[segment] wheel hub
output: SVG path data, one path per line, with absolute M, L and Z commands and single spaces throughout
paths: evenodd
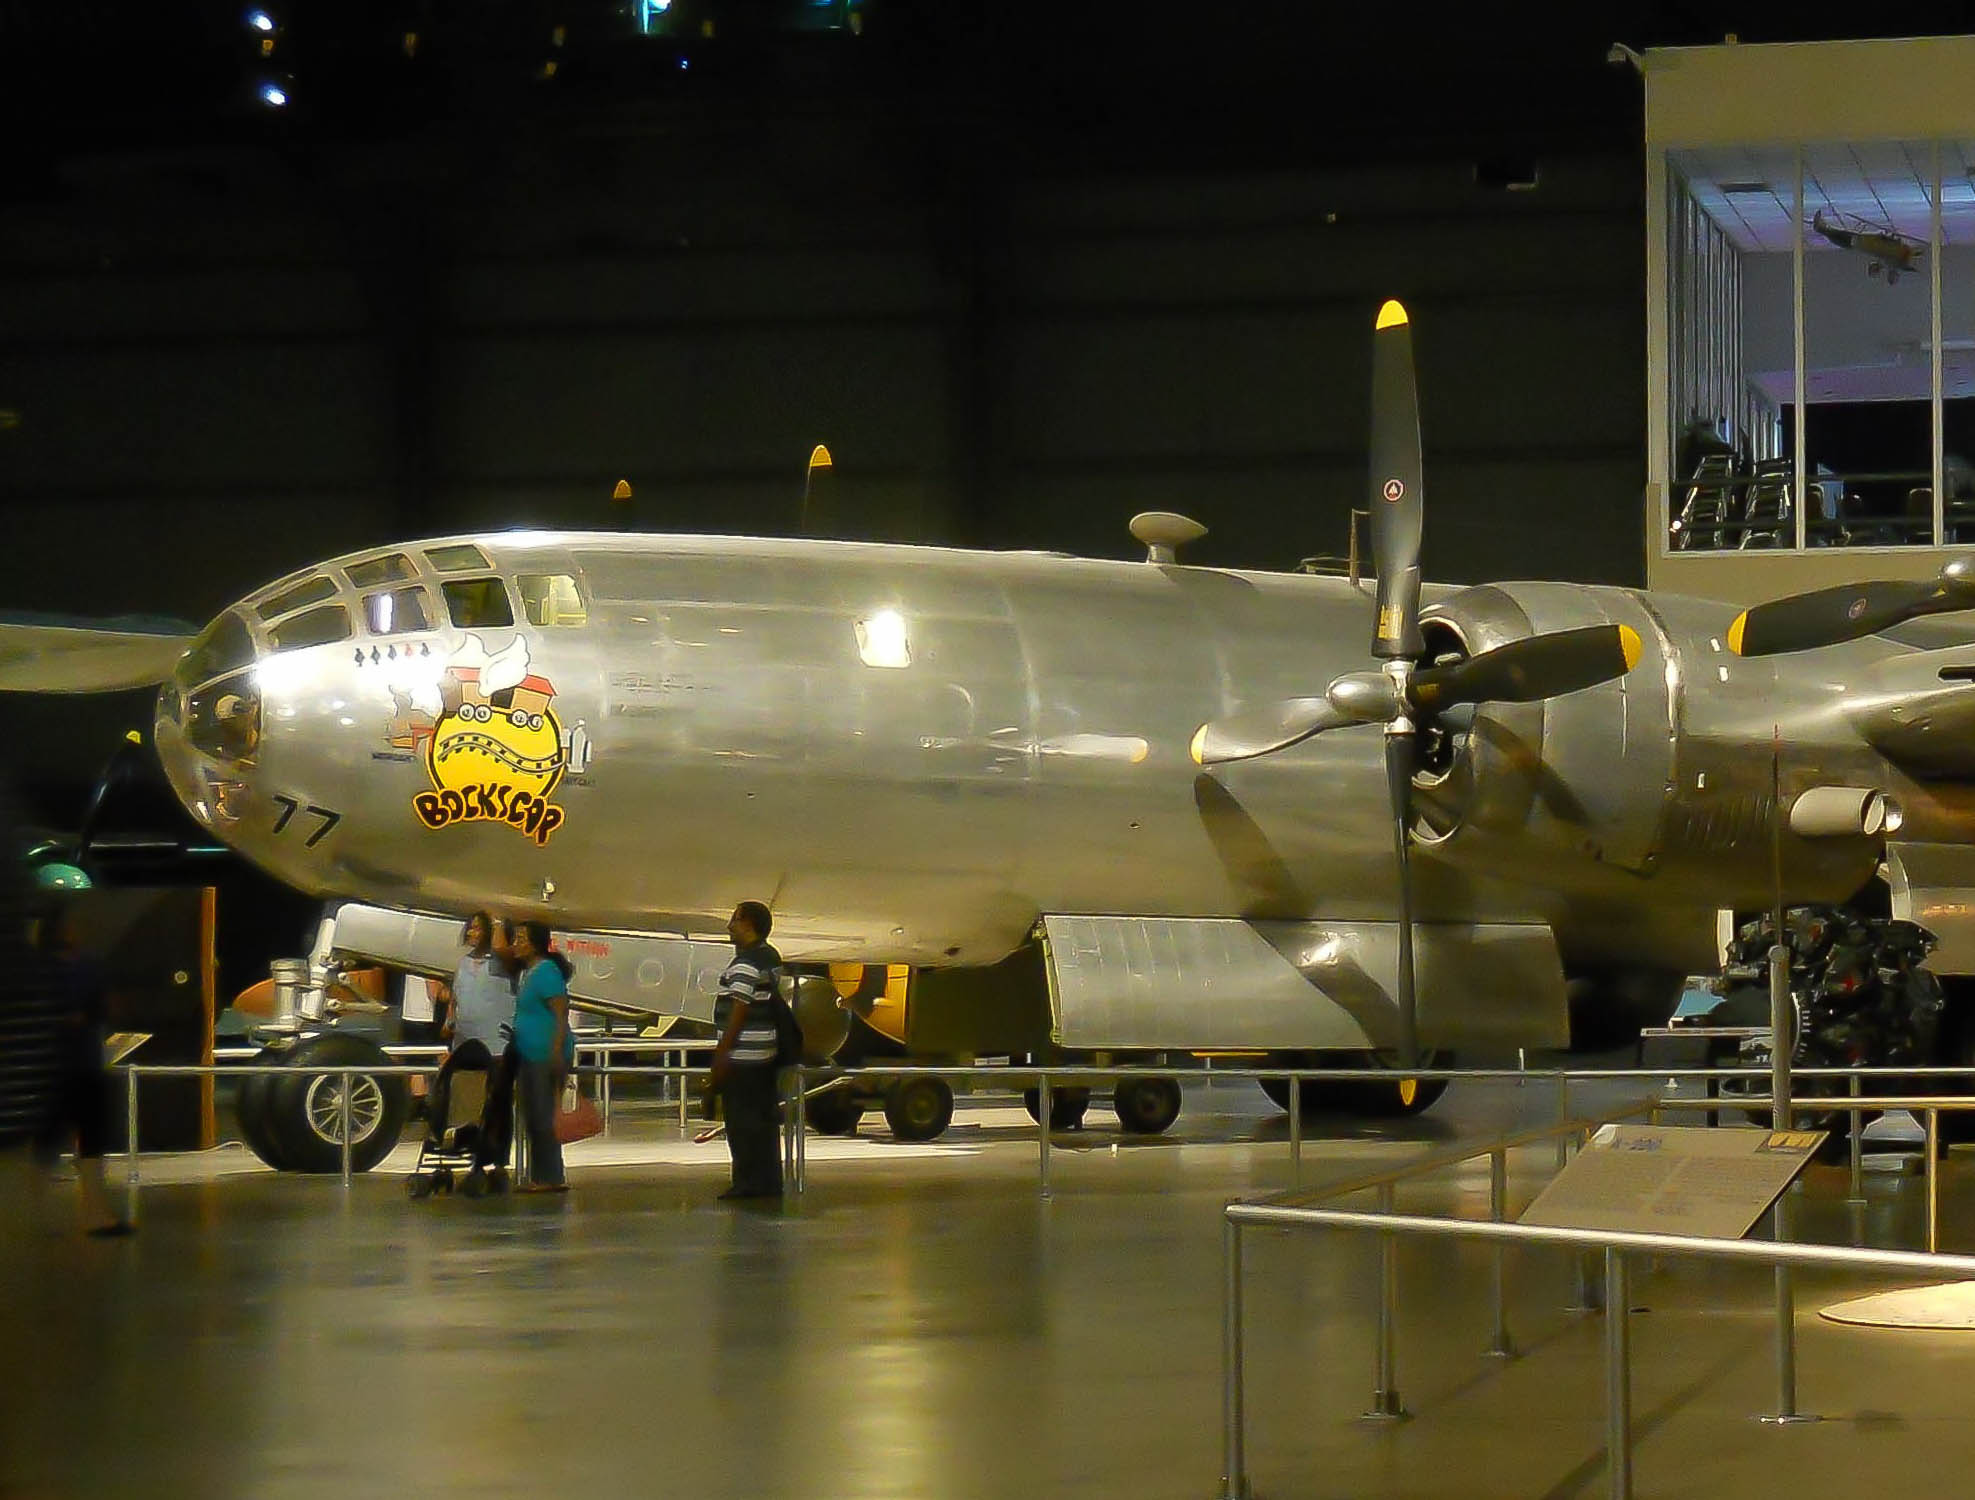
M 342 1116 L 343 1077 L 336 1075 L 321 1075 L 311 1080 L 305 1099 L 307 1117 L 311 1130 L 321 1139 L 337 1146 L 343 1145 Z M 356 1075 L 349 1078 L 350 1092 L 349 1114 L 352 1145 L 367 1140 L 378 1127 L 384 1114 L 384 1098 L 377 1080 L 369 1075 Z

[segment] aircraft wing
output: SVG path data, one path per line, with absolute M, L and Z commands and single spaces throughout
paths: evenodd
M 182 621 L 141 617 L 126 617 L 97 621 L 51 616 L 0 613 L 0 692 L 85 693 L 133 689 L 162 683 L 193 640 L 197 631 Z

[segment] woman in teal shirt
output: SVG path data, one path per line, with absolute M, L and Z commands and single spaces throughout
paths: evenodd
M 575 1043 L 569 1026 L 565 959 L 549 951 L 550 931 L 546 923 L 532 921 L 517 925 L 513 953 L 522 972 L 514 1012 L 514 1046 L 518 1062 L 517 1080 L 530 1146 L 530 1181 L 519 1192 L 566 1192 L 560 1144 L 554 1130 L 558 1095 L 563 1075 L 574 1063 Z

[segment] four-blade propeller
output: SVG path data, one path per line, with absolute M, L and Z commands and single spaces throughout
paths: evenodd
M 1287 699 L 1202 725 L 1193 738 L 1195 762 L 1209 766 L 1275 753 L 1328 730 L 1358 724 L 1382 723 L 1400 897 L 1397 981 L 1402 1059 L 1409 1066 L 1419 1061 L 1409 853 L 1418 728 L 1445 709 L 1487 701 L 1528 702 L 1587 688 L 1620 677 L 1638 662 L 1642 645 L 1636 632 L 1619 625 L 1601 625 L 1525 638 L 1440 667 L 1416 667 L 1425 647 L 1420 628 L 1420 548 L 1423 512 L 1421 443 L 1409 321 L 1400 303 L 1388 300 L 1378 313 L 1374 341 L 1370 500 L 1377 589 L 1372 652 L 1384 665 L 1335 678 L 1321 696 Z

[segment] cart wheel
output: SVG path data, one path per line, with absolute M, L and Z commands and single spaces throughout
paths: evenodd
M 409 1198 L 414 1201 L 422 1200 L 432 1191 L 433 1183 L 422 1175 L 414 1173 L 407 1178 L 407 1190 Z
M 449 1195 L 453 1192 L 455 1184 L 454 1173 L 450 1167 L 441 1167 L 434 1172 L 434 1190 L 440 1193 Z

